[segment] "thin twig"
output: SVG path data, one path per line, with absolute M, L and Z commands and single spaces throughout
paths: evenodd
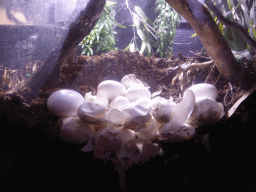
M 220 76 L 218 76 L 214 85 L 216 87 L 217 84 L 221 76 L 221 74 L 218 75 Z
M 215 65 L 214 63 L 205 81 L 206 84 L 207 82 L 210 77 L 210 75 L 213 71 L 215 67 Z

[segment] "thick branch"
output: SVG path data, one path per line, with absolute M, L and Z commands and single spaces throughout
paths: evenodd
M 240 68 L 233 54 L 217 26 L 206 7 L 200 3 L 196 0 L 166 0 L 174 9 L 188 21 L 197 34 L 203 44 L 209 55 L 213 60 L 219 71 L 222 76 L 226 79 L 233 82 L 238 80 L 238 77 L 240 77 Z

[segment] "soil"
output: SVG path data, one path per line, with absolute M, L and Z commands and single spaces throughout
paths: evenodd
M 51 93 L 62 88 L 69 88 L 84 94 L 88 92 L 96 93 L 97 86 L 101 81 L 109 79 L 120 81 L 123 76 L 132 73 L 149 86 L 151 92 L 162 90 L 160 95 L 166 98 L 172 96 L 174 100 L 179 101 L 184 90 L 193 84 L 204 82 L 214 84 L 219 91 L 218 102 L 223 103 L 226 112 L 243 94 L 246 90 L 238 86 L 232 85 L 220 77 L 216 67 L 210 64 L 206 67 L 186 68 L 185 64 L 210 62 L 210 58 L 204 53 L 196 53 L 193 57 L 187 58 L 181 55 L 177 58 L 171 57 L 166 59 L 151 57 L 145 57 L 140 54 L 120 50 L 97 56 L 81 56 L 74 62 L 62 67 L 60 80 L 50 87 L 46 87 L 30 102 L 31 94 L 27 88 L 22 92 L 9 95 L 2 94 L 0 101 L 1 108 L 0 113 L 1 122 L 0 137 L 0 191 L 13 191 L 17 186 L 28 191 L 33 191 L 37 188 L 44 189 L 73 190 L 82 189 L 86 190 L 87 186 L 94 187 L 95 191 L 110 189 L 114 191 L 119 191 L 119 182 L 117 165 L 110 161 L 95 159 L 92 152 L 84 153 L 80 151 L 81 146 L 67 143 L 58 139 L 59 133 L 59 128 L 57 124 L 58 118 L 49 112 L 46 105 L 47 99 Z M 154 158 L 142 165 L 133 165 L 126 173 L 126 191 L 157 190 L 176 189 L 180 191 L 191 190 L 204 191 L 209 190 L 250 191 L 255 190 L 255 180 L 253 176 L 255 169 L 254 162 L 255 130 L 253 126 L 255 115 L 255 91 L 240 105 L 232 117 L 223 122 L 199 128 L 196 138 L 185 143 L 167 144 L 161 144 L 165 155 Z M 254 73 L 255 62 L 244 61 L 249 73 Z M 177 73 L 184 71 L 183 76 L 176 78 Z M 252 85 L 256 81 L 250 81 Z

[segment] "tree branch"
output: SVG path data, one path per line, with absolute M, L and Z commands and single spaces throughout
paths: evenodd
M 44 86 L 48 86 L 53 87 L 56 83 L 59 78 L 61 68 L 63 64 L 72 54 L 75 50 L 77 46 L 83 39 L 85 37 L 90 34 L 91 30 L 92 30 L 99 19 L 106 3 L 106 0 L 90 0 L 87 5 L 85 9 L 81 11 L 79 16 L 77 17 L 75 21 L 71 23 L 67 35 L 63 34 L 61 39 L 57 46 L 46 59 L 45 63 L 40 70 L 39 70 L 28 80 L 26 84 L 18 89 L 21 89 L 25 87 L 29 87 L 31 89 L 31 93 L 36 97 L 38 93 Z M 12 90 L 13 92 L 18 90 Z
M 188 21 L 197 34 L 199 38 L 203 44 L 209 55 L 213 60 L 221 75 L 226 79 L 232 82 L 237 82 L 239 79 L 241 74 L 240 73 L 241 69 L 228 45 L 225 40 L 219 29 L 214 21 L 206 7 L 200 3 L 196 0 L 166 0 L 174 9 Z

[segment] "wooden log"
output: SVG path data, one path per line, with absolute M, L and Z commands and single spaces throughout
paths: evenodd
M 217 67 L 221 75 L 226 79 L 232 82 L 239 82 L 241 74 L 241 69 L 232 52 L 220 31 L 206 7 L 202 4 L 195 0 L 166 0 L 176 11 L 188 21 L 197 34 L 199 38 L 203 44 L 209 55 L 212 59 Z

